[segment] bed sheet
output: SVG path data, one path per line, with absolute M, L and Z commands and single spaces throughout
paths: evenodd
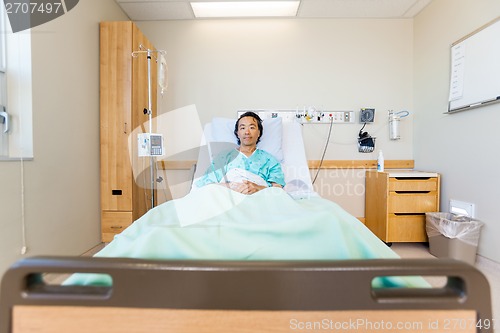
M 328 260 L 390 258 L 398 258 L 397 254 L 381 241 L 357 219 L 345 211 L 335 203 L 320 197 L 311 197 L 307 199 L 295 199 L 280 188 L 267 188 L 250 196 L 241 194 L 217 185 L 208 185 L 181 198 L 167 202 L 156 207 L 137 220 L 98 253 L 95 257 L 118 257 L 154 259 L 239 260 Z M 111 285 L 109 277 L 95 274 L 74 274 L 64 284 L 95 285 Z M 400 285 L 411 286 L 423 286 L 423 279 L 405 278 L 404 282 L 388 279 L 377 282 L 382 286 Z

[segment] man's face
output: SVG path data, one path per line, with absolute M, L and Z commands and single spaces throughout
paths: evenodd
M 258 126 L 257 120 L 252 117 L 248 116 L 240 119 L 238 123 L 238 129 L 237 133 L 241 143 L 241 146 L 255 146 L 260 135 L 260 132 Z

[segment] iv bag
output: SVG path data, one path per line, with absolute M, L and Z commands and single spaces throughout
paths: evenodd
M 160 53 L 158 60 L 158 84 L 161 89 L 161 94 L 163 94 L 165 90 L 166 91 L 168 84 L 168 69 L 166 60 L 163 54 L 164 53 Z

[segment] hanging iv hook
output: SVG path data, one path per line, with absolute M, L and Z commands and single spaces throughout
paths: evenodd
M 145 53 L 153 57 L 157 62 L 158 60 L 158 58 L 152 54 L 157 53 L 159 53 L 163 55 L 167 54 L 165 50 L 153 50 L 145 48 L 142 44 L 139 45 L 139 49 L 138 51 L 134 51 L 131 53 L 132 57 L 136 58 L 140 55 L 138 54 L 143 54 Z
M 135 51 L 131 54 L 133 58 L 137 58 L 141 54 L 147 53 L 148 60 L 154 58 L 156 63 L 158 64 L 158 77 L 157 75 L 158 84 L 161 89 L 161 93 L 162 97 L 168 86 L 167 80 L 168 81 L 167 77 L 168 67 L 165 60 L 166 52 L 165 50 L 153 50 L 145 48 L 141 43 L 139 46 L 139 50 Z M 159 56 L 154 56 L 157 55 L 159 54 Z M 149 73 L 149 68 L 148 71 Z

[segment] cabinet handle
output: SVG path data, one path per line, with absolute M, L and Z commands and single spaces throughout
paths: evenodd
M 127 134 L 127 124 L 125 121 L 124 126 L 124 134 Z
M 418 180 L 425 181 L 430 179 L 432 177 L 394 177 L 394 179 L 402 181 L 409 180 Z
M 109 228 L 114 229 L 121 229 L 124 227 L 122 226 L 112 226 Z

